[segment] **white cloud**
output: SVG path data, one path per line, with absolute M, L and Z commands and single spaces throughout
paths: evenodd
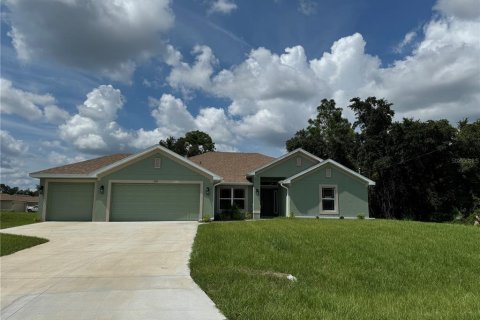
M 196 55 L 195 63 L 191 66 L 184 62 L 177 62 L 171 72 L 167 79 L 168 83 L 173 87 L 185 90 L 186 88 L 203 89 L 207 89 L 210 85 L 210 78 L 214 71 L 214 67 L 218 62 L 210 48 L 206 46 L 195 46 L 191 53 Z
M 23 140 L 17 139 L 8 132 L 4 130 L 0 130 L 0 151 L 1 155 L 0 160 L 0 181 L 8 185 L 15 186 L 23 186 L 27 185 L 31 186 L 31 181 L 29 181 L 28 176 L 25 172 L 24 165 L 24 159 L 29 149 L 28 145 Z
M 154 118 L 159 129 L 163 132 L 165 136 L 172 136 L 177 137 L 194 128 L 194 120 L 193 118 L 182 101 L 169 94 L 163 94 L 161 98 L 157 100 L 152 98 L 150 100 L 150 106 L 154 108 L 151 113 Z
M 10 133 L 4 130 L 0 130 L 0 144 L 2 157 L 18 156 L 23 154 L 28 151 L 28 147 L 22 140 L 16 139 L 10 135 Z
M 394 51 L 397 53 L 401 53 L 405 47 L 411 44 L 417 35 L 416 31 L 413 31 L 409 32 L 405 35 L 403 40 L 394 48 Z
M 424 26 L 422 35 L 408 33 L 402 42 L 402 47 L 413 42 L 415 37 L 421 38 L 410 55 L 393 62 L 390 66 L 383 67 L 380 59 L 365 52 L 366 43 L 361 34 L 357 33 L 340 39 L 334 42 L 329 52 L 325 52 L 321 57 L 308 60 L 302 46 L 287 48 L 281 56 L 263 48 L 252 50 L 244 62 L 230 68 L 216 71 L 213 53 L 205 48 L 195 51 L 198 55 L 208 53 L 208 59 L 200 58 L 191 66 L 182 62 L 171 70 L 171 85 L 177 88 L 200 90 L 231 101 L 227 109 L 215 112 L 222 115 L 213 130 L 219 132 L 223 130 L 222 136 L 228 136 L 233 145 L 248 144 L 282 147 L 286 139 L 292 136 L 296 130 L 305 127 L 307 119 L 315 114 L 315 108 L 322 98 L 334 98 L 340 107 L 346 107 L 352 97 L 378 96 L 393 102 L 398 119 L 405 116 L 424 119 L 446 118 L 454 122 L 464 117 L 480 118 L 480 65 L 477 60 L 480 55 L 480 44 L 477 33 L 480 28 L 480 19 L 463 18 L 444 12 Z M 345 108 L 345 115 L 352 120 L 353 114 Z M 200 119 L 198 115 L 194 120 L 198 127 Z M 182 118 L 194 118 L 185 113 Z
M 438 0 L 438 1 L 434 8 L 448 16 L 454 16 L 461 19 L 477 19 L 480 15 L 480 3 L 476 0 Z
M 299 0 L 298 9 L 298 11 L 305 15 L 312 15 L 316 13 L 317 11 L 318 4 L 313 0 Z
M 56 101 L 54 97 L 48 94 L 42 95 L 29 92 L 13 87 L 12 82 L 6 79 L 0 78 L 0 92 L 1 90 L 0 101 L 1 105 L 0 112 L 6 114 L 14 114 L 32 121 L 39 120 L 51 123 L 60 123 L 69 117 L 67 112 L 56 105 Z
M 233 0 L 215 0 L 211 2 L 209 10 L 209 13 L 215 13 L 228 14 L 237 9 L 237 6 Z
M 165 49 L 165 45 L 159 37 L 173 26 L 174 16 L 170 8 L 170 0 L 104 0 L 100 1 L 90 0 L 48 0 L 40 1 L 18 0 L 7 0 L 5 3 L 9 10 L 7 15 L 12 27 L 9 33 L 18 56 L 21 60 L 26 61 L 45 58 L 72 67 L 96 71 L 115 80 L 129 82 L 137 63 Z

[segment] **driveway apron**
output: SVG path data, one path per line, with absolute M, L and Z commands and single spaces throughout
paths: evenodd
M 1 319 L 8 320 L 46 319 L 50 320 L 61 319 L 187 319 L 212 320 L 224 318 L 209 298 L 196 284 L 191 278 L 188 263 L 198 223 L 190 222 L 46 222 L 1 230 L 5 233 L 28 235 L 47 238 L 50 242 L 0 258 L 1 282 Z

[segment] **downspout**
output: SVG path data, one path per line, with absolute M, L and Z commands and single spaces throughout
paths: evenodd
M 280 186 L 287 190 L 286 199 L 286 204 L 285 208 L 286 212 L 286 217 L 290 217 L 290 206 L 289 191 L 288 187 L 287 187 L 282 183 L 284 182 L 279 182 Z

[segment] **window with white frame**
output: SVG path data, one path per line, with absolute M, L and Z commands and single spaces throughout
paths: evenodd
M 234 205 L 240 209 L 245 209 L 246 203 L 246 190 L 243 188 L 227 188 L 223 187 L 225 188 L 220 188 L 219 193 L 219 210 L 225 210 L 229 209 Z
M 330 213 L 337 212 L 338 203 L 337 205 L 337 190 L 336 186 L 322 186 L 321 189 L 321 211 L 324 212 L 332 212 Z

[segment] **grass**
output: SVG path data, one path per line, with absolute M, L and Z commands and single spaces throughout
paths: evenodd
M 16 212 L 11 212 L 4 211 L 0 212 L 0 229 L 2 229 L 14 227 L 23 225 L 30 224 L 37 222 L 37 217 L 36 213 Z
M 22 250 L 41 244 L 48 242 L 48 240 L 46 239 L 34 237 L 18 235 L 14 235 L 10 234 L 0 233 L 0 256 L 8 255 L 16 252 Z
M 49 240 L 41 238 L 17 235 L 8 234 L 0 233 L 0 256 L 8 255 L 18 251 L 38 245 L 47 242 Z M 0 212 L 0 229 L 4 229 L 13 227 L 18 226 L 30 224 L 37 222 L 36 215 L 35 213 L 13 212 L 7 212 L 3 211 L 5 212 Z
M 228 319 L 433 319 L 480 319 L 480 298 L 480 229 L 459 225 L 396 221 L 279 219 L 270 221 L 215 223 L 200 225 L 195 241 L 190 263 L 192 277 L 211 298 Z M 285 279 L 284 274 L 292 274 L 299 279 L 295 282 Z

